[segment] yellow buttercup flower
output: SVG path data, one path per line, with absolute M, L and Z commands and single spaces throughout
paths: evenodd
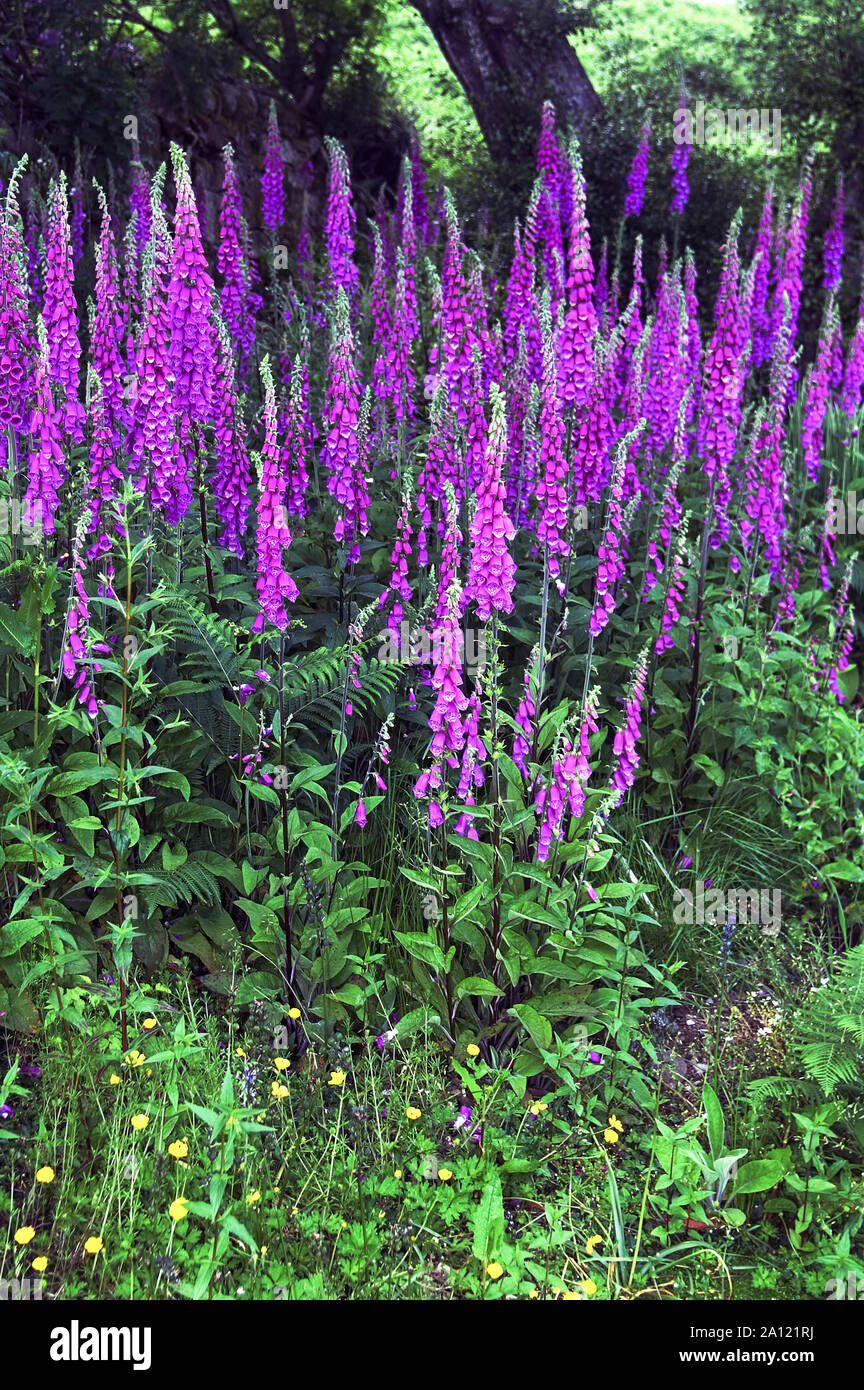
M 268 1247 L 266 1244 L 260 1246 L 260 1253 L 262 1256 L 267 1254 Z
M 246 1204 L 251 1206 L 257 1203 L 261 1200 L 261 1195 L 260 1191 L 256 1190 L 246 1195 Z
M 453 1172 L 447 1168 L 440 1168 L 438 1171 L 438 1177 L 443 1183 L 451 1180 L 453 1176 Z
M 226 1123 L 226 1127 L 233 1127 L 237 1126 L 238 1122 L 238 1117 L 233 1114 L 228 1116 Z
M 592 1254 L 595 1248 L 603 1243 L 603 1237 L 599 1234 L 594 1234 L 587 1239 L 586 1246 L 586 1251 L 589 1255 Z
M 118 1085 L 121 1080 L 120 1076 L 113 1072 L 109 1079 L 109 1084 L 114 1085 Z
M 151 1030 L 157 1026 L 157 1021 L 155 1017 L 149 1016 L 142 1021 L 142 1025 L 146 1030 Z
M 489 1278 L 493 1280 L 497 1280 L 502 1277 L 504 1270 L 500 1263 L 492 1261 L 486 1267 L 486 1273 Z
M 177 1140 L 168 1145 L 168 1151 L 170 1155 L 176 1159 L 182 1159 L 188 1157 L 188 1143 L 184 1140 Z
M 620 1133 L 624 1133 L 624 1128 L 621 1122 L 617 1118 L 614 1112 L 609 1118 L 609 1126 Z
M 125 1064 L 135 1067 L 141 1066 L 146 1060 L 146 1055 L 136 1049 L 132 1049 L 127 1055 L 125 1059 Z
M 619 1135 L 614 1129 L 608 1128 L 604 1132 L 603 1137 L 607 1144 L 613 1144 L 618 1142 Z
M 15 1242 L 21 1245 L 25 1245 L 31 1242 L 35 1236 L 35 1229 L 31 1226 L 24 1226 L 15 1230 L 14 1237 Z
M 580 1301 L 580 1295 L 574 1291 L 566 1291 L 562 1297 L 562 1301 Z
M 274 1065 L 277 1070 L 281 1072 L 290 1068 L 290 1060 L 279 1057 L 274 1060 Z
M 142 1131 L 149 1125 L 149 1115 L 140 1113 L 131 1117 L 130 1122 L 131 1126 L 137 1131 Z
M 581 1281 L 580 1282 L 580 1286 L 584 1293 L 589 1297 L 593 1296 L 597 1291 L 597 1286 L 592 1279 L 586 1279 Z
M 410 1120 L 414 1121 L 421 1117 L 422 1111 L 418 1108 L 410 1105 L 406 1110 L 406 1117 Z
M 288 1017 L 294 1020 L 298 1020 L 301 1016 L 301 1010 L 295 1007 L 288 1010 Z
M 237 1046 L 235 1050 L 235 1055 L 239 1058 L 246 1058 L 247 1054 L 240 1046 Z
M 530 1107 L 530 1113 L 536 1117 L 549 1107 L 546 1103 L 538 1101 Z
M 45 1256 L 38 1256 L 31 1263 L 31 1268 L 35 1270 L 38 1273 L 42 1273 L 46 1270 L 48 1263 L 48 1258 Z
M 271 1085 L 271 1094 L 278 1099 L 282 1099 L 286 1097 L 290 1094 L 289 1088 L 283 1084 L 276 1081 L 273 1081 Z
M 394 1178 L 397 1180 L 401 1180 L 403 1176 L 403 1173 L 401 1169 L 396 1169 L 394 1172 Z
M 104 1249 L 104 1243 L 102 1238 L 97 1236 L 89 1236 L 84 1243 L 84 1249 L 87 1254 L 96 1255 Z
M 181 1197 L 174 1200 L 169 1207 L 168 1214 L 171 1220 L 176 1223 L 187 1218 L 188 1214 L 186 1207 L 189 1198 Z
M 45 1165 L 36 1171 L 35 1178 L 38 1183 L 49 1184 L 54 1181 L 55 1174 L 53 1169 L 49 1165 Z
M 528 1297 L 533 1300 L 539 1298 L 539 1291 L 535 1288 L 529 1291 Z
M 330 1079 L 327 1084 L 331 1086 L 339 1087 L 343 1085 L 346 1079 L 346 1073 L 341 1070 L 331 1071 Z
M 478 1045 L 471 1043 L 466 1048 L 467 1056 L 475 1057 L 479 1055 L 480 1049 Z

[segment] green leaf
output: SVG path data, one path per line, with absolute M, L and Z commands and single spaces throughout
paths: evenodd
M 716 1093 L 710 1085 L 706 1083 L 703 1088 L 702 1100 L 706 1113 L 709 1145 L 712 1161 L 716 1161 L 722 1152 L 724 1144 L 725 1125 L 721 1105 Z
M 541 1051 L 546 1051 L 551 1047 L 553 1035 L 551 1024 L 531 1005 L 526 1003 L 514 1006 L 507 1011 L 509 1015 L 516 1018 L 526 1030 L 534 1043 Z
M 764 1160 L 753 1160 L 739 1167 L 732 1190 L 735 1197 L 745 1194 L 765 1191 L 775 1186 L 784 1175 L 784 1163 L 777 1159 L 766 1159 Z
M 503 991 L 494 985 L 492 981 L 476 976 L 468 976 L 457 985 L 455 993 L 458 1000 L 466 995 L 477 996 L 485 998 L 497 997 L 502 995 Z
M 488 1260 L 489 1254 L 497 1254 L 499 1245 L 503 1238 L 505 1227 L 505 1220 L 501 1182 L 497 1173 L 493 1171 L 485 1181 L 481 1198 L 475 1214 L 472 1250 L 475 1258 L 484 1263 Z

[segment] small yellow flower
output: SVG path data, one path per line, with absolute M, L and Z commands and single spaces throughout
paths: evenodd
M 394 1172 L 394 1177 L 397 1181 L 402 1179 L 403 1173 L 401 1169 L 396 1169 Z
M 237 1046 L 235 1050 L 235 1055 L 239 1058 L 246 1058 L 247 1054 L 240 1046 Z
M 111 1086 L 120 1084 L 121 1077 L 113 1072 L 109 1079 L 109 1083 Z
M 176 1159 L 182 1159 L 188 1157 L 188 1145 L 185 1139 L 171 1142 L 168 1147 L 168 1153 Z
M 589 1297 L 593 1296 L 597 1291 L 597 1286 L 592 1279 L 586 1279 L 581 1281 L 580 1282 L 580 1286 L 584 1293 Z
M 45 1184 L 49 1184 L 54 1181 L 55 1174 L 53 1169 L 49 1165 L 45 1165 L 36 1172 L 35 1177 L 37 1182 Z
M 133 1129 L 140 1131 L 145 1129 L 149 1123 L 149 1115 L 140 1113 L 131 1117 L 130 1123 Z
M 617 1143 L 619 1137 L 617 1132 L 611 1128 L 607 1128 L 604 1132 L 603 1137 L 607 1144 L 612 1144 Z
M 603 1243 L 603 1237 L 599 1234 L 595 1234 L 590 1236 L 586 1243 L 586 1251 L 589 1255 L 593 1253 L 595 1248 Z
M 169 1207 L 168 1214 L 171 1220 L 176 1223 L 187 1218 L 188 1214 L 186 1208 L 189 1198 L 181 1197 L 174 1200 Z
M 418 1108 L 410 1105 L 406 1110 L 406 1117 L 413 1122 L 421 1117 L 422 1111 Z
M 617 1118 L 614 1112 L 609 1118 L 609 1124 L 610 1128 L 614 1129 L 619 1133 L 624 1133 L 624 1128 L 622 1124 Z
M 562 1301 L 581 1301 L 579 1293 L 572 1291 L 566 1291 L 562 1297 Z
M 440 1168 L 438 1171 L 438 1177 L 442 1182 L 446 1182 L 452 1179 L 453 1175 L 452 1171 L 447 1168 Z
M 274 1059 L 274 1067 L 280 1072 L 289 1069 L 291 1064 L 289 1060 L 281 1057 Z
M 145 1076 L 148 1078 L 152 1077 L 152 1069 L 148 1067 L 145 1071 Z
M 528 1295 L 529 1299 L 535 1300 L 539 1298 L 539 1292 L 536 1288 L 530 1290 Z
M 157 1026 L 157 1019 L 151 1016 L 149 1016 L 141 1022 L 144 1029 L 151 1030 Z
M 125 1059 L 125 1064 L 135 1067 L 141 1066 L 146 1060 L 146 1055 L 136 1049 L 132 1049 L 127 1055 Z
M 386 1214 L 384 1209 L 379 1209 L 378 1214 L 379 1219 L 384 1218 Z
M 500 1263 L 492 1261 L 486 1267 L 486 1273 L 488 1277 L 494 1281 L 500 1279 L 504 1272 L 504 1270 Z
M 301 1010 L 297 1008 L 291 1008 L 288 1012 L 288 1017 L 294 1020 L 298 1020 L 301 1016 Z
M 41 1274 L 46 1270 L 48 1263 L 48 1258 L 45 1256 L 38 1256 L 31 1263 L 31 1268 Z
M 268 1248 L 267 1244 L 260 1246 L 260 1253 L 262 1256 L 266 1255 Z
M 237 1116 L 233 1114 L 230 1114 L 226 1121 L 226 1127 L 233 1127 L 237 1125 L 239 1121 Z
M 84 1243 L 84 1249 L 87 1254 L 96 1255 L 104 1249 L 104 1243 L 102 1238 L 98 1236 L 89 1236 Z
M 31 1226 L 23 1226 L 15 1231 L 14 1236 L 14 1240 L 20 1245 L 27 1245 L 36 1235 L 35 1229 Z
M 266 1112 L 262 1112 L 255 1116 L 257 1123 L 263 1123 L 266 1118 Z
M 344 1221 L 345 1220 L 341 1221 L 341 1229 L 347 1229 L 348 1222 Z
M 537 1102 L 530 1107 L 530 1112 L 535 1118 L 548 1108 L 547 1104 L 543 1102 Z
M 341 1070 L 331 1071 L 330 1079 L 327 1084 L 331 1086 L 339 1087 L 343 1085 L 346 1079 L 346 1073 Z
M 271 1085 L 271 1094 L 278 1099 L 282 1099 L 286 1097 L 290 1094 L 289 1088 L 283 1084 L 277 1081 L 273 1081 Z
M 477 1045 L 472 1043 L 467 1045 L 466 1049 L 467 1055 L 471 1057 L 475 1057 L 479 1055 L 480 1049 Z
M 259 1190 L 255 1190 L 246 1196 L 246 1204 L 251 1206 L 257 1203 L 261 1200 L 261 1194 Z

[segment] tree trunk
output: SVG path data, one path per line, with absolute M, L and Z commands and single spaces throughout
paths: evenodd
M 581 137 L 603 107 L 567 37 L 571 28 L 557 0 L 426 0 L 411 0 L 432 32 L 470 102 L 492 158 L 503 165 L 529 156 L 536 144 L 541 104 L 547 99 L 554 101 L 559 122 Z

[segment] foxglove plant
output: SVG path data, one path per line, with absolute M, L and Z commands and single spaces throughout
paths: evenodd
M 561 394 L 566 405 L 584 406 L 589 398 L 593 369 L 593 342 L 597 327 L 593 298 L 594 273 L 585 207 L 585 187 L 578 144 L 574 141 L 571 147 L 572 194 L 572 214 L 568 251 L 568 266 L 566 287 L 567 305 L 557 344 L 561 367 Z
M 613 743 L 613 753 L 617 761 L 609 784 L 613 794 L 611 810 L 619 806 L 628 789 L 633 785 L 639 764 L 639 757 L 636 751 L 636 745 L 640 736 L 648 662 L 648 650 L 646 646 L 637 660 L 633 676 L 626 700 L 623 726 L 616 732 Z
M 47 337 L 49 367 L 52 380 L 61 390 L 64 401 L 63 413 L 65 434 L 76 444 L 82 441 L 86 416 L 78 397 L 81 348 L 79 338 L 79 323 L 74 292 L 74 275 L 66 189 L 66 176 L 61 173 L 58 181 L 52 183 L 49 195 L 49 217 L 46 256 L 44 316 Z
M 240 558 L 244 556 L 242 540 L 246 530 L 250 502 L 249 493 L 251 473 L 245 440 L 244 422 L 237 395 L 233 348 L 226 325 L 220 319 L 217 323 L 218 345 L 215 390 L 214 446 L 216 457 L 216 469 L 213 479 L 213 496 L 215 509 L 223 529 L 219 537 L 219 546 Z
M 474 604 L 481 621 L 486 622 L 494 612 L 512 613 L 516 566 L 508 549 L 516 530 L 505 510 L 505 488 L 503 473 L 507 450 L 507 435 L 504 399 L 498 386 L 493 383 L 491 391 L 492 412 L 483 474 L 477 494 L 477 504 L 471 527 L 472 549 L 466 594 Z
M 262 631 L 265 619 L 283 633 L 290 622 L 285 603 L 293 603 L 298 597 L 297 585 L 285 568 L 284 553 L 291 544 L 291 534 L 287 525 L 285 503 L 286 484 L 280 466 L 280 454 L 277 441 L 277 415 L 274 388 L 269 358 L 265 357 L 261 367 L 261 377 L 264 390 L 264 441 L 260 457 L 257 512 L 257 590 L 261 610 L 252 627 L 253 633 Z
M 328 472 L 328 489 L 337 502 L 338 514 L 334 530 L 335 539 L 350 546 L 350 564 L 360 557 L 356 537 L 368 533 L 365 459 L 360 437 L 360 389 L 346 291 L 340 286 L 332 322 L 330 354 L 328 361 L 328 388 L 324 414 L 325 436 L 323 455 Z
M 326 228 L 325 232 L 329 266 L 328 291 L 330 298 L 337 300 L 340 290 L 344 292 L 349 302 L 353 302 L 360 277 L 354 259 L 354 243 L 353 232 L 356 216 L 353 206 L 348 161 L 342 146 L 329 136 L 325 141 L 330 163 L 330 173 Z
M 838 175 L 831 222 L 825 236 L 823 245 L 824 269 L 823 288 L 830 294 L 839 288 L 842 277 L 842 263 L 844 247 L 844 184 L 842 171 Z
M 279 132 L 275 101 L 271 100 L 269 105 L 267 134 L 264 165 L 262 176 L 262 212 L 264 223 L 275 236 L 286 220 L 284 181 L 284 161 L 282 144 Z
M 647 123 L 642 126 L 641 140 L 628 175 L 624 212 L 625 217 L 633 216 L 637 217 L 642 213 L 649 156 L 651 129 Z
M 167 295 L 170 331 L 170 359 L 175 378 L 174 390 L 177 408 L 193 422 L 205 424 L 212 419 L 212 396 L 216 357 L 216 338 L 211 319 L 214 286 L 202 248 L 199 219 L 186 158 L 178 146 L 172 144 L 171 153 L 176 191 L 171 277 Z
M 674 142 L 671 158 L 673 196 L 670 203 L 670 213 L 680 215 L 684 212 L 689 196 L 690 189 L 686 171 L 689 161 L 692 143 L 689 137 L 689 132 L 685 132 L 685 138 L 679 142 Z M 680 96 L 679 109 L 686 110 L 686 94 L 682 88 Z

